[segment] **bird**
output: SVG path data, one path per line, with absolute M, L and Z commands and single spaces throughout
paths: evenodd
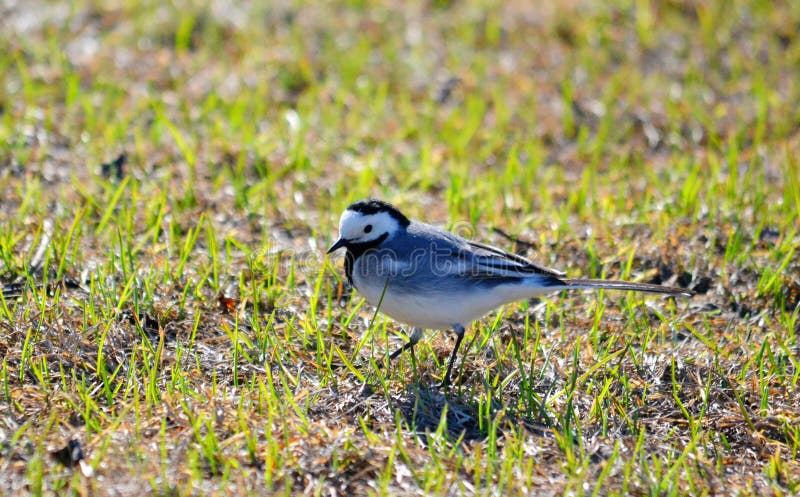
M 546 293 L 582 289 L 601 289 L 635 291 L 689 297 L 695 293 L 691 290 L 654 284 L 598 279 L 567 278 L 564 272 L 537 264 L 522 256 L 485 244 L 470 240 L 432 225 L 411 220 L 392 204 L 379 199 L 367 199 L 352 203 L 342 213 L 339 223 L 339 238 L 326 250 L 329 255 L 345 247 L 344 268 L 347 280 L 368 303 L 395 320 L 413 327 L 408 341 L 389 356 L 390 361 L 416 345 L 428 329 L 453 331 L 456 338 L 440 387 L 446 389 L 450 386 L 452 369 L 465 334 L 465 327 L 500 306 L 516 301 L 529 299 Z

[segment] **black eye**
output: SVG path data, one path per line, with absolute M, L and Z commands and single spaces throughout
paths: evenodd
M 369 224 L 364 227 L 364 233 L 369 233 L 372 231 L 373 227 L 371 224 Z

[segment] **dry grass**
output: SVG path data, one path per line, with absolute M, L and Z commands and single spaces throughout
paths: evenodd
M 0 8 L 0 345 L 0 486 L 10 493 L 104 495 L 368 494 L 373 495 L 792 495 L 800 491 L 799 307 L 800 185 L 797 103 L 800 99 L 800 11 L 792 2 L 729 1 L 505 3 L 455 2 L 305 5 L 208 3 L 205 7 L 141 2 L 7 3 Z M 447 226 L 580 276 L 625 278 L 687 286 L 699 292 L 691 301 L 612 293 L 564 295 L 513 305 L 474 324 L 468 335 L 454 390 L 434 389 L 453 342 L 435 333 L 386 371 L 377 367 L 403 326 L 376 315 L 342 280 L 342 269 L 320 252 L 335 236 L 337 216 L 349 202 L 371 195 L 392 201 L 410 215 Z

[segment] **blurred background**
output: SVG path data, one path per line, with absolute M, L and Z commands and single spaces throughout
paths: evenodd
M 487 494 L 540 492 L 679 495 L 713 493 L 798 492 L 797 429 L 800 167 L 800 1 L 678 0 L 224 2 L 1 0 L 0 5 L 0 349 L 4 356 L 0 377 L 0 483 L 12 491 L 69 488 L 77 493 L 243 494 L 282 488 L 286 493 Z M 572 296 L 511 306 L 504 317 L 476 324 L 459 374 L 463 390 L 449 398 L 420 386 L 435 380 L 450 346 L 440 336 L 421 344 L 419 365 L 401 361 L 371 399 L 362 396 L 385 344 L 401 328 L 362 305 L 341 280 L 339 261 L 327 262 L 319 251 L 336 238 L 338 216 L 350 202 L 370 196 L 390 201 L 408 214 L 566 270 L 570 276 L 625 278 L 690 287 L 699 293 L 689 303 L 621 297 Z M 72 439 L 85 450 L 52 457 Z M 78 459 L 88 461 L 91 471 L 68 472 Z

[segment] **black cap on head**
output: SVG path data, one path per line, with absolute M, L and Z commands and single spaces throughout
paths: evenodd
M 400 226 L 406 227 L 410 224 L 410 220 L 405 216 L 396 208 L 392 205 L 383 201 L 375 199 L 368 199 L 355 202 L 346 209 L 366 215 L 375 214 L 381 212 L 386 212 L 397 221 Z

